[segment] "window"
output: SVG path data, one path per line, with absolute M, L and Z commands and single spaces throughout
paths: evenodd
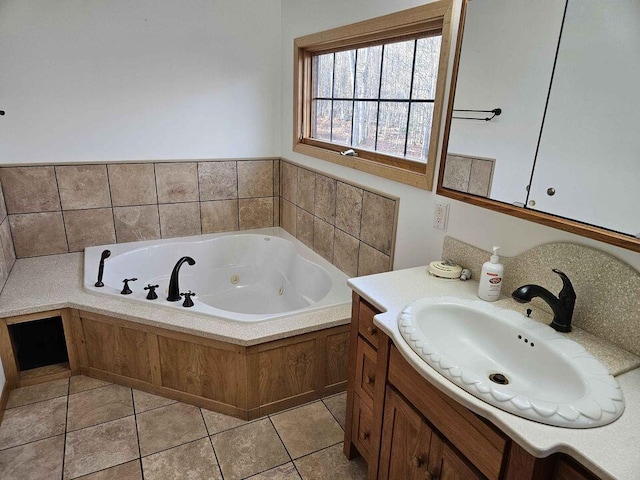
M 375 19 L 295 39 L 294 134 L 294 150 L 303 153 L 427 189 L 432 188 L 438 137 L 443 104 L 443 96 L 449 44 L 451 4 L 449 0 L 432 3 Z M 339 153 L 351 148 L 358 156 L 344 156 Z

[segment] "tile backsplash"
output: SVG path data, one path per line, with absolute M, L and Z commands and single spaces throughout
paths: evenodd
M 398 206 L 398 199 L 299 166 L 291 162 L 274 158 L 233 160 L 30 166 L 0 167 L 0 219 L 0 286 L 4 284 L 15 259 L 80 251 L 89 246 L 250 229 L 280 225 L 350 276 L 378 273 L 392 269 Z
M 0 181 L 4 188 L 4 198 L 17 258 L 81 251 L 87 246 L 174 237 L 274 226 L 279 206 L 275 192 L 280 160 L 270 158 L 255 160 L 192 162 L 134 163 L 0 167 Z
M 288 161 L 281 160 L 281 215 L 280 226 L 352 277 L 384 272 L 392 269 L 398 206 L 399 200 L 306 168 L 299 166 Z

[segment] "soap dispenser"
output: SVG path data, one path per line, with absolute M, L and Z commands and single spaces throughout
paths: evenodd
M 500 262 L 500 258 L 498 255 L 499 246 L 494 246 L 490 260 L 484 263 L 482 269 L 479 281 L 478 296 L 482 299 L 488 301 L 495 301 L 499 299 L 502 286 L 504 267 Z

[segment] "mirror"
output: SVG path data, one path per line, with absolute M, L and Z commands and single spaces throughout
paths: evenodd
M 464 3 L 457 54 L 457 76 L 454 72 L 437 193 L 640 251 L 640 136 L 636 131 L 640 122 L 640 16 L 640 0 L 609 2 L 574 0 L 470 0 Z

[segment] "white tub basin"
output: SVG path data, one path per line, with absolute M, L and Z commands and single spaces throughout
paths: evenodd
M 604 425 L 616 420 L 624 411 L 624 399 L 619 385 L 602 364 L 579 344 L 566 338 L 548 326 L 527 318 L 517 312 L 500 308 L 480 300 L 464 300 L 452 297 L 439 297 L 419 300 L 406 306 L 397 319 L 400 332 L 407 345 L 429 365 L 451 381 L 473 395 L 494 406 L 522 417 L 547 424 L 573 428 L 586 428 Z

